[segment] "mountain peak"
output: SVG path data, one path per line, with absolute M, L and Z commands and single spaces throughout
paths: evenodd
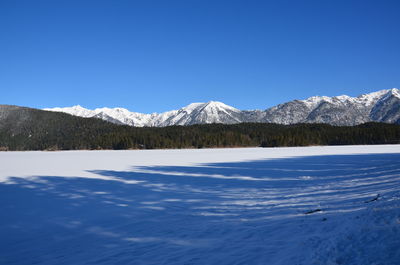
M 390 93 L 395 96 L 400 98 L 400 90 L 396 88 L 391 88 L 393 89 L 390 89 L 389 93 Z
M 127 109 L 119 107 L 111 108 L 105 107 L 101 107 L 103 108 L 96 108 L 94 111 L 98 113 L 100 112 L 104 112 L 109 113 L 109 112 L 124 113 L 129 113 L 131 112 Z
M 317 105 L 324 101 L 328 102 L 332 99 L 330 97 L 324 96 L 313 96 L 304 100 L 300 100 L 300 102 L 303 102 L 306 106 L 310 108 L 314 108 Z
M 370 106 L 375 104 L 379 99 L 391 91 L 388 89 L 384 89 L 386 90 L 381 90 L 365 94 L 363 94 L 357 97 L 357 100 L 361 101 L 364 105 Z
M 207 104 L 208 107 L 224 109 L 237 110 L 237 109 L 222 102 L 218 101 L 211 101 L 207 102 Z
M 208 105 L 221 106 L 227 106 L 227 105 L 219 101 L 209 101 L 206 103 L 204 103 Z
M 231 106 L 225 104 L 225 103 L 218 101 L 208 101 L 206 104 L 210 106 L 225 107 L 226 107 L 230 108 Z

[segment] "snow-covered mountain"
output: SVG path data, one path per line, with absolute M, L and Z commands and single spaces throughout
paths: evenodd
M 193 103 L 177 111 L 173 111 L 156 115 L 155 116 L 154 123 L 150 123 L 153 126 L 186 125 L 198 124 L 221 123 L 229 124 L 242 122 L 241 115 L 241 111 L 237 109 L 220 102 L 212 101 L 205 103 Z
M 264 122 L 284 124 L 305 123 L 326 123 L 334 125 L 354 125 L 366 122 L 372 121 L 392 123 L 400 123 L 400 93 L 399 89 L 394 88 L 379 91 L 354 97 L 344 95 L 335 97 L 317 96 L 311 97 L 307 99 L 290 101 L 265 110 L 251 110 L 243 111 L 227 105 L 221 102 L 212 101 L 205 103 L 193 103 L 178 110 L 174 110 L 162 113 L 144 114 L 130 111 L 123 108 L 99 108 L 92 110 L 77 106 L 62 108 L 48 108 L 44 110 L 69 113 L 69 114 L 82 117 L 95 117 L 114 123 L 140 127 L 146 126 L 159 127 L 174 125 L 184 125 L 218 123 L 231 124 L 245 122 Z
M 122 108 L 99 108 L 92 110 L 86 109 L 78 105 L 77 106 L 62 108 L 48 108 L 43 110 L 63 112 L 73 115 L 83 117 L 94 117 L 103 119 L 114 123 L 140 127 L 146 126 L 159 127 L 174 125 L 184 125 L 218 123 L 223 123 L 230 124 L 243 122 L 242 111 L 220 102 L 211 101 L 206 103 L 193 103 L 178 110 L 174 110 L 162 113 L 145 114 L 127 111 L 129 110 Z
M 283 124 L 289 124 L 305 122 L 306 123 L 326 123 L 334 125 L 354 125 L 372 121 L 398 123 L 400 112 L 399 108 L 400 104 L 400 94 L 398 89 L 394 88 L 387 90 L 382 90 L 375 92 L 354 97 L 350 97 L 345 95 L 333 97 L 319 96 L 312 97 L 305 100 L 296 100 L 273 107 L 265 111 L 265 118 L 261 121 Z

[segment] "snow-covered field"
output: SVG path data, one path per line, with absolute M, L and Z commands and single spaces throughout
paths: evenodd
M 29 152 L 0 152 L 0 264 L 158 264 L 363 264 L 400 264 L 400 145 L 381 146 L 348 146 L 326 147 L 216 149 L 192 150 Z

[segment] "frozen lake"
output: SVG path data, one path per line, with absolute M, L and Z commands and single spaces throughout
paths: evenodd
M 0 264 L 188 264 L 400 264 L 400 145 L 358 146 L 270 148 L 118 151 L 13 152 L 0 152 Z

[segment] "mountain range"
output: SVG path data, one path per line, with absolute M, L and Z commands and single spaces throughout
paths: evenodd
M 343 125 L 350 126 L 373 121 L 376 122 L 395 123 L 400 124 L 400 93 L 399 89 L 394 88 L 374 92 L 356 97 L 352 97 L 344 95 L 332 97 L 322 96 L 316 96 L 303 100 L 295 100 L 288 102 L 263 110 L 240 110 L 221 102 L 213 101 L 205 103 L 193 103 L 178 110 L 174 110 L 161 113 L 144 114 L 130 111 L 124 108 L 99 108 L 92 110 L 77 106 L 61 108 L 46 108 L 47 111 L 62 112 L 76 116 L 90 118 L 88 117 L 99 118 L 117 124 L 121 124 L 138 127 L 162 127 L 176 125 L 208 124 L 213 123 L 233 124 L 245 122 L 274 123 L 286 125 L 300 123 L 324 123 L 334 125 Z

